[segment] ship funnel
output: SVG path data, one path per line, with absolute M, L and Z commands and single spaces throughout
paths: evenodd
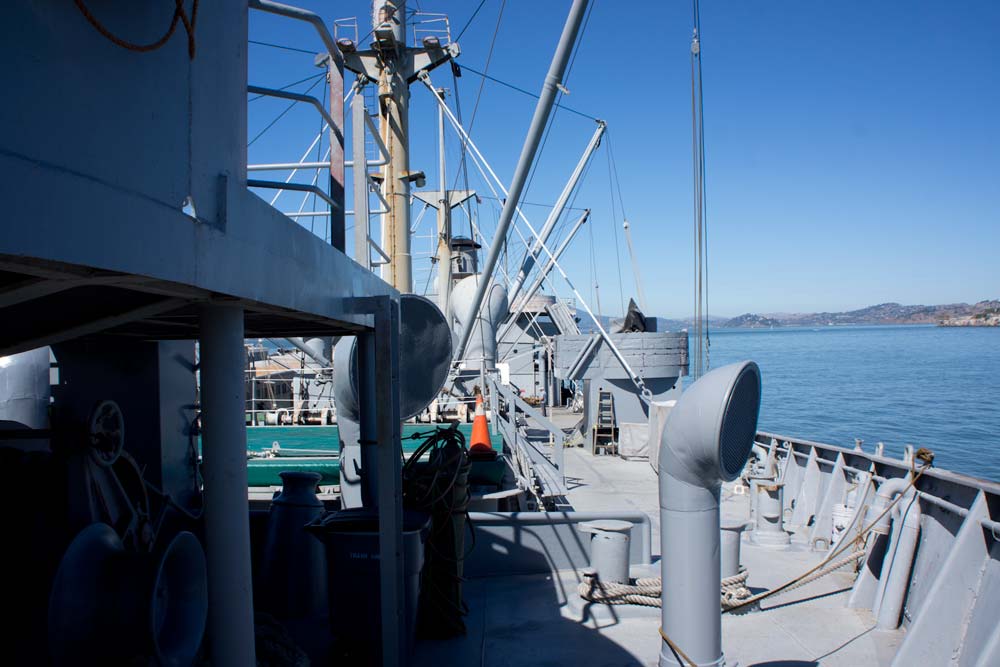
M 720 489 L 722 482 L 736 479 L 747 461 L 756 431 L 761 391 L 760 370 L 753 361 L 744 361 L 713 370 L 696 381 L 683 395 L 669 415 L 659 446 L 659 487 L 661 524 L 662 626 L 664 634 L 699 667 L 721 667 L 726 663 L 722 651 L 720 593 Z M 659 662 L 660 667 L 678 667 L 686 663 L 667 642 L 662 641 Z

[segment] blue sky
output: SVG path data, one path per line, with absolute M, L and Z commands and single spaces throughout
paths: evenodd
M 889 2 L 735 0 L 701 3 L 708 197 L 710 308 L 712 315 L 851 309 L 885 301 L 940 303 L 1000 297 L 1000 8 L 996 2 Z M 687 317 L 692 311 L 692 200 L 689 48 L 692 22 L 690 3 L 596 0 L 561 103 L 607 121 L 646 296 L 652 314 Z M 568 0 L 487 0 L 461 40 L 461 63 L 483 72 L 500 7 L 505 5 L 488 74 L 532 92 L 539 90 L 570 4 Z M 564 265 L 578 291 L 594 306 L 598 295 L 603 313 L 617 315 L 635 290 L 618 211 L 612 212 L 606 140 L 595 156 L 574 205 L 593 209 L 591 221 L 567 252 Z M 505 183 L 511 177 L 536 100 L 489 81 L 485 82 L 472 136 Z M 548 204 L 554 201 L 594 129 L 594 122 L 563 110 L 558 112 L 524 201 Z M 299 104 L 249 148 L 250 162 L 298 160 L 320 128 L 315 111 Z M 426 89 L 414 85 L 411 104 L 411 168 L 428 172 L 427 188 L 437 188 L 436 110 Z M 278 87 L 317 73 L 310 55 L 250 44 L 250 83 Z M 250 39 L 319 51 L 313 32 L 285 19 L 251 11 Z M 412 9 L 449 14 L 455 36 L 480 2 L 469 0 L 409 0 Z M 329 20 L 355 15 L 367 33 L 369 2 L 298 2 Z M 428 275 L 433 215 L 427 214 L 414 241 L 416 292 L 422 292 Z M 288 103 L 264 99 L 250 103 L 249 136 L 254 138 Z M 468 71 L 457 82 L 463 117 L 468 124 L 482 78 Z M 485 198 L 477 213 L 485 234 L 493 230 L 499 205 Z M 447 67 L 431 73 L 436 85 L 448 88 L 454 109 L 454 83 Z M 449 133 L 446 153 L 453 180 L 459 157 L 459 142 Z M 537 229 L 548 211 L 542 206 L 524 206 Z M 469 186 L 488 196 L 486 185 L 473 168 Z M 298 209 L 300 199 L 282 195 L 281 210 Z M 561 297 L 573 296 L 567 285 L 556 279 L 554 288 Z

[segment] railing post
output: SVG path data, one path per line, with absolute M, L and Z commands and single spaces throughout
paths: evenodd
M 344 68 L 343 60 L 331 53 L 327 59 L 330 102 L 329 112 L 335 124 L 330 127 L 330 176 L 329 193 L 331 198 L 340 204 L 339 208 L 335 206 L 330 207 L 331 243 L 337 250 L 344 252 L 346 247 L 345 196 L 344 115 L 344 86 L 343 82 Z M 365 146 L 362 141 L 362 154 Z

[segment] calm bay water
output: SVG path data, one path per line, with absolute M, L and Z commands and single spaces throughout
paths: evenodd
M 856 438 L 862 438 L 868 452 L 881 440 L 891 456 L 900 456 L 906 443 L 928 447 L 936 453 L 936 466 L 991 480 L 1000 480 L 1000 328 L 946 328 L 931 326 L 871 326 L 855 327 L 787 328 L 768 330 L 715 330 L 711 339 L 711 366 L 715 367 L 743 359 L 754 359 L 762 369 L 763 387 L 759 429 L 793 437 L 852 447 Z

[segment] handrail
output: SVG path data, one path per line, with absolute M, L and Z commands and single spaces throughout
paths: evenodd
M 301 8 L 283 4 L 269 0 L 249 0 L 248 4 L 250 8 L 276 14 L 310 23 L 314 28 L 327 49 L 329 54 L 339 66 L 343 66 L 343 57 L 336 45 L 333 38 L 322 19 L 318 14 Z
M 304 94 L 252 85 L 248 85 L 247 89 L 249 93 L 259 94 L 274 97 L 310 103 L 320 112 L 329 127 L 338 129 L 337 124 L 322 103 L 317 98 Z
M 565 484 L 564 447 L 567 436 L 562 430 L 538 411 L 527 403 L 509 388 L 499 383 L 493 375 L 486 376 L 495 393 L 501 397 L 509 403 L 509 417 L 508 421 L 516 433 L 516 413 L 518 409 L 534 419 L 553 436 L 553 464 L 559 472 L 561 484 Z M 498 419 L 503 419 L 498 408 L 495 412 Z
M 338 209 L 342 208 L 341 205 L 334 201 L 328 194 L 318 187 L 313 185 L 299 183 L 270 181 L 247 179 L 247 186 L 252 187 L 270 189 L 289 190 L 312 193 L 324 200 L 332 207 Z
M 309 162 L 287 163 L 276 163 L 254 164 L 247 165 L 247 171 L 282 171 L 304 169 L 320 169 L 329 168 L 330 161 L 322 162 Z

